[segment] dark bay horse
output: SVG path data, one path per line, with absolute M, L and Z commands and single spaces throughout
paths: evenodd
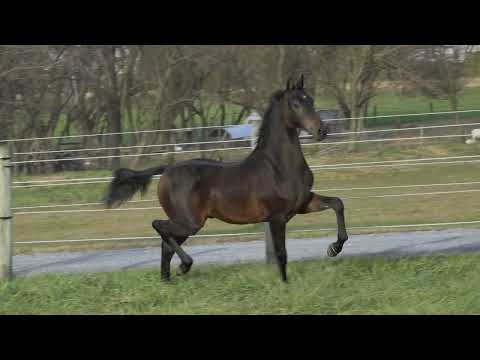
M 162 238 L 161 280 L 169 280 L 171 260 L 175 251 L 181 260 L 180 271 L 184 274 L 190 270 L 194 260 L 180 247 L 189 237 L 197 233 L 204 225 L 208 218 L 216 218 L 231 224 L 247 224 L 269 222 L 276 256 L 282 280 L 287 281 L 287 255 L 285 243 L 286 223 L 296 215 L 332 209 L 336 212 L 338 231 L 338 240 L 328 246 L 327 253 L 331 258 L 340 253 L 344 243 L 348 238 L 345 226 L 343 202 L 339 198 L 322 196 L 312 192 L 313 175 L 306 162 L 299 142 L 298 129 L 304 129 L 314 136 L 317 141 L 323 140 L 327 134 L 326 128 L 315 111 L 313 99 L 304 91 L 303 76 L 295 84 L 287 83 L 286 89 L 274 93 L 262 122 L 256 147 L 243 161 L 228 163 L 212 160 L 196 159 L 182 162 L 169 166 L 161 166 L 141 171 L 122 169 L 116 171 L 104 201 L 107 207 L 115 207 L 128 200 L 138 191 L 145 193 L 153 175 L 163 174 L 158 182 L 158 195 L 159 201 L 169 219 L 153 221 L 152 225 Z

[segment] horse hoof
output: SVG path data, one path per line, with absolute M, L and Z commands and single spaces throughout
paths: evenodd
M 170 282 L 170 275 L 162 275 L 160 281 L 163 282 Z
M 187 274 L 190 270 L 193 263 L 193 262 L 189 264 L 183 263 L 182 262 L 179 266 L 180 274 Z
M 338 248 L 338 247 L 336 243 L 332 243 L 328 246 L 327 251 L 327 255 L 330 257 L 335 257 L 341 252 L 341 248 Z

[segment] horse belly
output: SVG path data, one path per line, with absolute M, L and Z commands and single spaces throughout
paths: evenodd
M 231 224 L 247 224 L 264 222 L 267 215 L 267 210 L 260 200 L 259 200 L 251 193 L 244 196 L 235 195 L 234 196 L 218 192 L 213 195 L 209 215 L 209 217 L 218 219 Z

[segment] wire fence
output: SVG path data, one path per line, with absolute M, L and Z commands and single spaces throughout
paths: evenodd
M 480 155 L 464 155 L 460 156 L 447 156 L 348 163 L 318 164 L 309 165 L 312 171 L 370 169 L 379 168 L 442 165 L 456 165 L 479 162 Z M 15 216 L 56 214 L 93 213 L 127 211 L 145 211 L 161 209 L 161 206 L 133 207 L 118 209 L 67 209 L 77 207 L 102 206 L 103 202 L 87 202 L 85 203 L 59 204 L 22 206 L 13 208 Z M 101 156 L 84 156 L 72 158 L 43 159 L 12 161 L 12 164 L 24 164 L 131 157 L 223 151 L 252 150 L 251 146 L 250 146 L 157 152 L 153 153 L 109 155 Z M 96 176 L 65 179 L 47 179 L 13 182 L 12 188 L 17 189 L 57 186 L 74 186 L 90 184 L 106 184 L 112 180 L 112 176 L 100 177 Z M 457 182 L 361 187 L 313 189 L 313 191 L 366 191 L 478 185 L 480 181 Z M 378 139 L 359 139 L 340 141 L 303 143 L 302 146 L 328 145 L 334 146 L 357 143 L 380 143 L 394 141 L 403 141 L 468 137 L 467 133 L 442 135 L 402 137 L 393 137 Z M 196 146 L 245 142 L 245 139 L 231 139 L 227 140 L 126 146 L 75 149 L 68 151 L 79 152 L 140 149 L 195 145 Z M 29 138 L 6 140 L 10 142 L 17 142 L 116 135 L 125 134 L 164 132 L 176 132 L 194 130 L 233 127 L 230 125 L 172 129 L 129 131 L 123 132 Z M 383 199 L 405 197 L 430 196 L 477 193 L 480 189 L 462 189 L 456 190 L 417 192 L 409 192 L 341 197 L 346 200 L 373 199 Z M 333 133 L 328 136 L 386 134 L 398 132 L 476 126 L 480 124 L 480 122 L 470 123 L 438 125 L 392 129 L 367 130 L 356 132 L 349 131 Z M 446 222 L 411 224 L 358 226 L 348 227 L 351 229 L 366 230 L 404 228 L 415 228 L 478 224 L 480 221 L 458 221 L 456 222 Z M 18 241 L 14 245 L 93 242 L 98 241 L 116 241 L 158 239 L 158 236 L 140 236 L 136 237 L 125 237 L 37 241 Z M 480 110 L 464 110 L 466 111 L 388 115 L 361 117 L 364 119 L 404 117 L 476 112 Z M 192 236 L 192 238 L 254 236 L 265 234 L 262 232 L 203 234 Z M 61 150 L 16 152 L 14 156 L 57 154 L 65 151 Z M 335 228 L 323 228 L 319 229 L 310 229 L 290 230 L 289 233 L 297 233 L 331 231 L 338 230 Z M 143 203 L 159 201 L 156 199 L 143 199 L 139 200 L 131 200 L 127 203 Z M 339 119 L 325 119 L 333 121 L 345 121 L 359 118 L 341 118 Z M 301 136 L 301 138 L 311 138 L 311 136 Z
M 51 214 L 74 213 L 103 212 L 128 211 L 142 211 L 156 209 L 162 209 L 161 205 L 154 207 L 135 207 L 115 209 L 89 209 L 67 210 L 57 210 L 49 211 L 51 210 L 38 211 L 14 212 L 14 215 Z M 354 199 L 383 198 L 396 197 L 419 196 L 455 194 L 462 193 L 466 193 L 479 192 L 480 189 L 468 189 L 466 190 L 443 191 L 431 192 L 406 193 L 394 194 L 375 195 L 365 196 L 353 196 L 341 197 L 345 200 Z M 157 199 L 152 199 L 150 200 L 139 200 L 147 202 L 158 201 Z M 100 205 L 103 203 L 95 203 L 95 205 Z M 320 190 L 313 190 L 314 192 Z M 34 207 L 28 207 L 31 208 L 36 208 Z
M 416 166 L 442 164 L 461 164 L 471 162 L 478 162 L 479 160 L 471 159 L 480 157 L 480 155 L 464 155 L 460 156 L 434 157 L 394 160 L 390 160 L 367 162 L 341 163 L 310 165 L 311 171 L 328 170 L 354 169 L 361 168 L 379 168 L 387 166 Z M 55 180 L 47 180 L 17 181 L 13 182 L 14 186 L 11 188 L 21 188 L 42 187 L 55 186 L 78 185 L 90 184 L 109 183 L 114 177 L 94 177 L 86 178 L 59 179 Z M 456 161 L 439 161 L 442 160 L 450 160 L 452 159 L 456 159 Z M 152 178 L 158 178 L 162 175 L 157 175 Z M 433 161 L 434 162 L 425 163 L 425 161 Z
M 111 147 L 84 148 L 78 149 L 70 149 L 67 151 L 73 153 L 76 152 L 103 151 L 110 150 L 118 150 L 139 149 L 165 147 L 196 145 L 200 146 L 204 145 L 237 143 L 249 141 L 245 139 L 230 139 L 226 140 L 205 141 L 195 142 L 185 142 L 162 144 L 136 145 Z M 365 134 L 374 134 L 394 132 L 415 131 L 430 129 L 435 129 L 457 127 L 464 127 L 480 125 L 480 122 L 474 123 L 453 124 L 429 126 L 403 128 L 395 129 L 385 129 L 342 132 L 337 132 L 329 134 L 329 136 L 362 135 Z M 64 153 L 66 150 L 46 150 L 44 151 L 16 152 L 13 155 L 36 155 L 47 154 Z M 312 135 L 301 135 L 300 139 L 309 139 L 313 137 Z M 181 150 L 168 153 L 178 154 L 184 152 Z M 333 144 L 328 142 L 322 143 L 315 143 L 311 145 L 328 144 Z M 214 151 L 222 148 L 207 149 L 207 150 Z
M 178 155 L 184 153 L 200 153 L 207 152 L 226 151 L 249 150 L 253 149 L 249 146 L 245 147 L 221 148 L 175 151 L 156 153 L 130 154 L 84 157 L 52 159 L 22 160 L 24 161 L 14 161 L 11 163 L 15 165 L 24 164 L 45 163 L 84 160 L 92 160 L 105 159 L 129 157 L 166 156 L 165 155 L 175 154 Z M 391 138 L 383 139 L 352 140 L 348 141 L 330 142 L 313 142 L 315 143 L 302 144 L 302 146 L 325 145 L 334 145 L 360 143 L 373 143 L 393 141 L 399 141 L 420 140 L 446 138 L 468 137 L 471 135 L 463 134 L 454 134 L 452 135 L 420 136 L 416 137 Z
M 377 190 L 382 189 L 386 190 L 402 188 L 434 187 L 447 186 L 455 186 L 476 185 L 480 184 L 480 181 L 474 181 L 470 182 L 463 182 L 441 183 L 418 184 L 404 185 L 381 186 L 365 187 L 341 188 L 332 188 L 314 189 L 311 191 L 318 192 L 345 191 L 368 190 Z M 46 209 L 53 208 L 78 207 L 91 206 L 101 206 L 105 205 L 101 202 L 94 202 L 92 203 L 84 203 L 62 204 L 43 205 L 29 206 L 17 207 L 13 207 L 12 210 Z M 150 199 L 136 200 L 129 200 L 128 203 L 137 203 L 154 202 L 159 200 L 155 198 Z
M 103 136 L 108 136 L 130 134 L 150 133 L 167 132 L 179 132 L 196 130 L 207 129 L 229 128 L 243 126 L 241 125 L 213 125 L 211 126 L 189 127 L 183 128 L 142 130 L 115 132 L 111 132 L 91 134 L 70 135 L 60 136 L 39 137 L 11 139 L 3 140 L 6 142 L 18 142 L 29 141 L 50 140 L 72 138 L 94 137 Z M 340 118 L 333 118 L 321 119 L 324 121 L 343 121 L 363 119 L 377 119 L 386 118 L 409 117 L 439 115 L 449 115 L 467 113 L 476 113 L 480 111 L 475 109 L 473 110 L 447 111 L 441 112 L 429 112 L 419 113 L 403 114 L 381 115 L 356 117 Z
M 480 220 L 478 221 L 466 221 L 452 222 L 432 223 L 410 224 L 388 225 L 356 226 L 349 227 L 349 229 L 358 230 L 385 229 L 402 228 L 435 227 L 458 225 L 464 225 L 479 224 Z M 158 241 L 160 240 L 158 236 L 138 236 L 136 237 L 127 237 L 105 238 L 76 239 L 70 240 L 66 239 L 62 240 L 28 241 L 24 241 L 16 242 L 17 245 L 38 244 L 65 243 L 91 242 L 108 241 L 137 240 L 147 240 L 149 239 Z M 230 233 L 208 234 L 203 234 L 190 236 L 190 238 L 227 237 L 234 237 L 259 236 L 264 235 L 264 232 L 244 232 L 242 233 Z M 317 229 L 309 229 L 287 230 L 287 233 L 303 233 L 308 232 L 312 233 L 317 232 L 334 231 L 338 228 L 319 228 Z

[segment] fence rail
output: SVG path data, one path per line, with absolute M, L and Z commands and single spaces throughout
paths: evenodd
M 325 170 L 331 168 L 335 169 L 344 167 L 349 168 L 352 166 L 359 166 L 366 165 L 370 166 L 382 165 L 386 163 L 390 163 L 387 165 L 403 165 L 398 163 L 406 162 L 406 166 L 422 165 L 422 161 L 432 161 L 458 159 L 470 159 L 480 157 L 480 155 L 464 155 L 460 156 L 436 157 L 424 158 L 420 158 L 397 160 L 390 160 L 367 162 L 344 163 L 322 164 L 313 164 L 309 167 L 314 171 L 320 169 Z M 71 185 L 91 183 L 105 183 L 110 181 L 114 178 L 109 176 L 110 177 L 102 177 L 63 179 L 48 180 L 48 179 L 43 180 L 19 181 L 13 182 L 15 188 L 42 186 Z M 408 162 L 418 162 L 418 164 L 408 164 Z M 160 178 L 162 175 L 157 175 L 152 178 Z M 435 163 L 427 163 L 431 165 Z
M 133 157 L 162 156 L 174 154 L 178 155 L 186 153 L 197 153 L 222 151 L 252 150 L 250 146 L 246 147 L 220 148 L 174 151 L 155 153 L 133 154 L 112 155 L 68 158 L 52 159 L 42 159 L 32 160 L 14 161 L 11 163 L 16 165 L 21 164 L 48 163 L 51 162 L 59 162 L 83 160 L 94 160 L 114 158 Z M 471 135 L 463 134 L 455 134 L 451 135 L 422 136 L 414 137 L 393 138 L 379 139 L 353 140 L 348 141 L 328 142 L 318 142 L 303 144 L 300 145 L 304 147 L 308 146 L 329 145 L 338 145 L 358 143 L 373 143 L 393 141 L 402 141 L 435 139 L 448 138 L 468 137 Z
M 223 128 L 237 127 L 243 125 L 213 125 L 211 126 L 189 127 L 184 128 L 140 130 L 133 131 L 113 132 L 90 134 L 71 135 L 61 136 L 39 137 L 25 138 L 9 139 L 4 141 L 9 142 L 17 142 L 29 141 L 50 140 L 72 138 L 93 137 L 104 136 L 108 136 L 128 134 L 153 133 L 164 132 L 177 132 L 206 129 Z M 380 115 L 343 118 L 333 118 L 321 119 L 324 121 L 342 121 L 364 119 L 375 119 L 388 118 L 409 117 L 423 116 L 436 115 L 446 115 L 468 113 L 475 113 L 480 112 L 480 110 L 473 109 L 471 110 L 448 111 L 440 112 L 430 112 L 418 113 L 402 114 Z
M 118 150 L 136 149 L 180 146 L 195 145 L 200 146 L 204 145 L 236 143 L 249 141 L 247 139 L 231 139 L 227 140 L 216 140 L 212 141 L 190 142 L 161 144 L 139 145 L 122 146 L 112 147 L 103 147 L 91 148 L 73 149 L 67 151 L 69 152 L 86 152 L 95 151 Z M 346 132 L 337 132 L 329 134 L 329 137 L 334 136 L 357 135 L 372 134 L 407 131 L 419 131 L 427 129 L 433 129 L 457 127 L 464 127 L 480 125 L 480 122 L 474 123 L 452 124 L 416 127 L 393 129 L 388 129 L 368 130 L 353 132 L 352 131 Z M 16 152 L 13 155 L 37 155 L 55 153 L 64 153 L 66 150 L 44 150 L 46 151 Z M 313 135 L 301 135 L 300 139 L 308 139 L 313 138 Z M 180 150 L 173 153 L 180 153 L 183 151 Z M 213 149 L 206 149 L 209 150 L 216 150 L 217 148 Z
M 349 227 L 349 229 L 361 230 L 380 229 L 400 228 L 433 227 L 459 225 L 464 225 L 479 224 L 480 220 L 478 221 L 466 221 L 454 222 L 432 223 L 410 224 L 388 225 L 355 226 Z M 136 237 L 99 238 L 63 240 L 28 241 L 15 242 L 16 245 L 37 244 L 62 243 L 91 242 L 104 241 L 140 240 L 146 240 L 150 239 L 159 241 L 159 236 L 138 236 Z M 260 235 L 264 235 L 264 232 L 244 232 L 242 233 L 230 233 L 208 234 L 203 234 L 191 236 L 189 238 L 225 237 L 249 236 Z M 287 230 L 287 233 L 321 232 L 328 231 L 336 231 L 338 228 L 321 228 L 317 229 L 309 229 Z
M 480 184 L 480 181 L 473 181 L 471 182 L 463 182 L 441 183 L 419 184 L 403 185 L 381 186 L 365 187 L 343 188 L 330 188 L 314 189 L 311 191 L 317 192 L 321 191 L 325 192 L 336 191 L 346 191 L 369 190 L 390 189 L 407 188 L 428 187 L 451 186 L 455 186 L 476 185 Z M 73 207 L 96 206 L 101 206 L 104 204 L 100 202 L 96 202 L 92 203 L 82 203 L 64 204 L 42 205 L 37 205 L 17 207 L 13 207 L 12 210 L 24 210 L 39 209 L 58 208 Z M 129 201 L 126 203 L 135 203 L 154 202 L 159 200 L 155 198 L 150 199 L 134 200 Z

